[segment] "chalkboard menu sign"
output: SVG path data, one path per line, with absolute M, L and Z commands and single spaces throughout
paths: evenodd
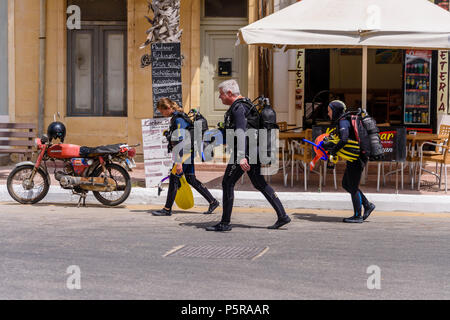
M 168 98 L 178 103 L 179 106 L 182 107 L 182 92 L 181 69 L 181 59 L 180 42 L 176 43 L 154 43 L 151 45 L 152 67 L 152 83 L 153 99 L 154 117 L 161 117 L 161 115 L 156 108 L 158 100 L 162 98 Z

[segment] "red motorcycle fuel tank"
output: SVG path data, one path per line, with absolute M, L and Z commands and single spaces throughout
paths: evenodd
M 48 149 L 47 153 L 50 157 L 60 159 L 74 158 L 78 158 L 80 157 L 79 152 L 80 154 L 80 146 L 71 144 L 55 144 L 57 145 L 53 145 Z

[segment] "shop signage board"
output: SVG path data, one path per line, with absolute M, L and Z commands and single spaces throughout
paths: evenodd
M 438 114 L 450 113 L 450 111 L 448 107 L 449 103 L 449 87 L 448 89 L 449 81 L 449 55 L 447 51 L 438 51 L 438 69 L 437 76 L 438 74 L 437 85 L 437 98 Z
M 153 43 L 151 46 L 152 72 L 152 80 L 153 102 L 154 117 L 161 117 L 161 115 L 156 108 L 158 100 L 162 98 L 169 98 L 177 103 L 182 108 L 182 91 L 181 68 L 181 59 L 180 42 L 174 43 Z
M 301 111 L 301 118 L 303 115 L 304 98 L 305 82 L 305 51 L 306 50 L 302 49 L 301 50 L 297 50 L 296 65 L 296 80 L 295 103 L 295 107 L 296 109 Z
M 407 132 L 405 127 L 391 126 L 386 127 L 378 127 L 380 131 L 379 133 L 384 153 L 384 162 L 406 162 L 406 136 Z M 313 141 L 320 135 L 328 131 L 326 129 L 332 129 L 335 127 L 323 126 L 313 126 L 312 133 Z M 315 156 L 314 147 L 313 150 L 313 159 Z
M 170 123 L 170 118 L 154 118 L 152 119 L 143 119 L 142 122 L 143 147 L 144 157 L 145 179 L 146 188 L 156 187 L 161 180 L 168 175 L 169 170 L 172 168 L 172 160 L 171 153 L 168 153 L 167 146 L 167 141 L 162 132 L 169 129 Z

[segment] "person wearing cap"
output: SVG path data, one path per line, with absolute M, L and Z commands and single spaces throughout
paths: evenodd
M 375 205 L 368 200 L 359 188 L 362 172 L 368 160 L 367 156 L 360 152 L 358 159 L 354 161 L 347 161 L 342 183 L 343 188 L 350 193 L 354 211 L 354 215 L 351 217 L 343 219 L 344 222 L 349 223 L 361 223 L 368 218 L 371 213 L 375 208 Z M 338 151 L 346 145 L 349 139 L 357 141 L 354 129 L 351 123 L 345 113 L 346 109 L 345 103 L 339 100 L 334 100 L 329 103 L 328 108 L 328 116 L 336 126 L 340 141 L 329 149 L 328 152 L 330 156 L 335 156 Z M 362 206 L 364 209 L 364 214 L 362 214 Z

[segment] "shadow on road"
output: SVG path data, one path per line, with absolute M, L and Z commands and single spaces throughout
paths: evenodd
M 203 229 L 209 226 L 213 226 L 220 222 L 219 221 L 218 219 L 217 221 L 203 222 L 188 222 L 180 223 L 180 226 L 186 226 L 199 228 Z M 267 227 L 257 226 L 253 226 L 241 224 L 231 224 L 232 228 L 238 228 L 257 229 L 267 229 Z
M 344 217 L 324 216 L 319 216 L 316 214 L 303 214 L 295 213 L 292 215 L 295 219 L 304 220 L 315 222 L 325 222 L 334 223 L 339 222 L 341 223 Z
M 172 211 L 172 216 L 175 215 L 181 215 L 183 214 L 205 216 L 202 212 L 190 211 Z M 137 213 L 150 213 L 153 211 L 157 211 L 161 209 L 142 209 L 140 210 L 136 209 L 130 210 L 130 212 Z

